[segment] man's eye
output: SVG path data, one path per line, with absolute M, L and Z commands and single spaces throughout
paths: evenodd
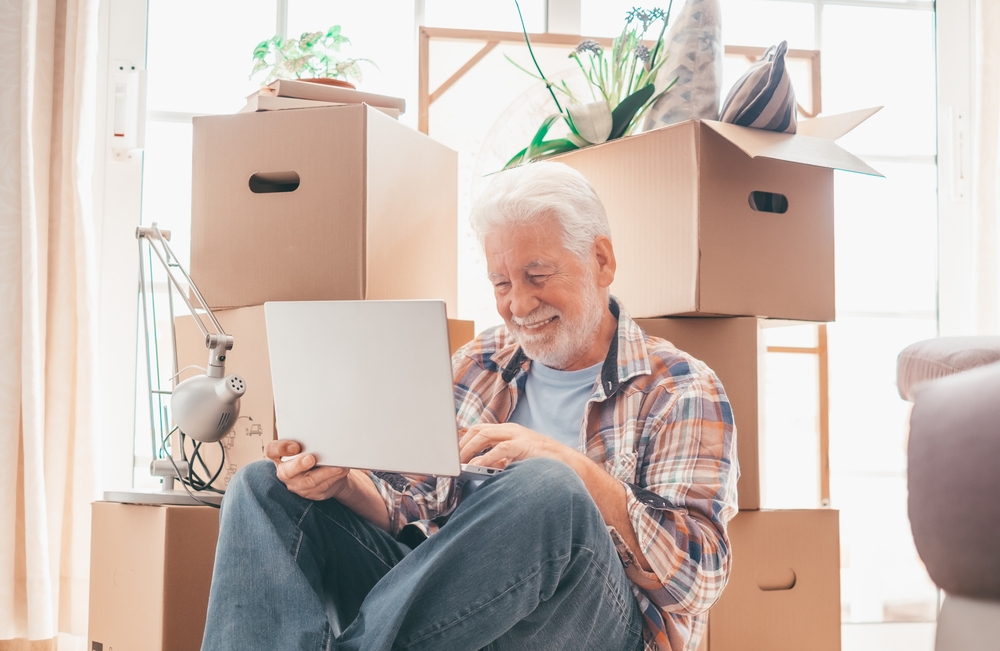
M 498 281 L 493 284 L 495 290 L 500 290 L 505 289 L 510 286 L 510 281 Z
M 545 282 L 550 276 L 550 274 L 533 274 L 529 276 L 529 280 L 533 283 L 537 284 L 538 283 Z

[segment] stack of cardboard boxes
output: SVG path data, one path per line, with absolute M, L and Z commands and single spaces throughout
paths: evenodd
M 767 318 L 819 322 L 834 320 L 834 233 L 833 168 L 878 174 L 832 142 L 873 113 L 863 111 L 804 123 L 798 135 L 772 133 L 709 121 L 691 121 L 564 155 L 557 159 L 584 173 L 604 203 L 610 223 L 620 270 L 611 289 L 646 332 L 668 340 L 709 365 L 722 381 L 734 411 L 741 476 L 738 485 L 740 511 L 729 527 L 734 564 L 729 584 L 709 617 L 709 628 L 701 648 L 713 651 L 840 651 L 839 533 L 838 512 L 828 509 L 787 511 L 761 510 L 761 481 L 758 444 L 762 420 L 763 328 Z
M 874 172 L 831 142 L 868 115 L 820 121 L 794 137 L 709 122 L 689 122 L 560 157 L 589 178 L 607 208 L 620 267 L 613 291 L 647 332 L 666 338 L 714 368 L 727 390 L 738 426 L 740 513 L 729 526 L 735 564 L 728 587 L 710 615 L 705 648 L 715 651 L 840 650 L 838 513 L 831 510 L 761 511 L 758 452 L 763 348 L 760 319 L 775 318 L 823 322 L 834 318 L 833 239 L 833 168 Z M 191 274 L 234 344 L 226 368 L 244 376 L 248 387 L 235 428 L 224 441 L 226 453 L 223 488 L 238 468 L 263 456 L 263 447 L 275 434 L 262 303 L 272 300 L 329 300 L 443 298 L 454 316 L 457 284 L 457 158 L 456 153 L 365 105 L 195 118 Z M 97 503 L 94 508 L 90 635 L 92 647 L 182 651 L 199 648 L 217 529 L 216 512 L 203 507 L 162 507 Z M 204 342 L 189 316 L 176 320 L 179 367 L 204 364 Z M 453 349 L 473 337 L 471 322 L 449 321 Z
M 235 338 L 226 371 L 242 375 L 248 384 L 238 421 L 223 442 L 225 458 L 218 446 L 206 445 L 201 453 L 212 470 L 225 462 L 216 487 L 225 488 L 239 467 L 263 458 L 264 445 L 276 437 L 263 302 L 287 300 L 444 299 L 450 318 L 455 315 L 457 287 L 457 153 L 371 107 L 361 104 L 303 110 L 274 111 L 194 118 L 191 275 L 226 332 Z M 93 508 L 90 636 L 92 649 L 142 649 L 148 651 L 195 651 L 200 648 L 218 529 L 217 511 L 208 507 L 138 505 L 97 502 Z M 206 364 L 204 340 L 190 315 L 175 319 L 179 368 Z M 473 323 L 448 319 L 452 351 L 473 338 Z M 202 371 L 188 370 L 180 380 Z

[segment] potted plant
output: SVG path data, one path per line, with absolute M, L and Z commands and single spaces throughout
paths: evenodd
M 582 101 L 564 80 L 557 84 L 550 82 L 543 73 L 534 55 L 517 0 L 515 1 L 527 47 L 538 74 L 524 68 L 508 57 L 509 61 L 528 74 L 544 82 L 559 112 L 546 118 L 528 145 L 511 158 L 505 166 L 507 168 L 629 135 L 640 125 L 645 111 L 678 80 L 673 80 L 659 93 L 655 92 L 656 77 L 666 59 L 666 50 L 663 41 L 670 14 L 671 1 L 666 12 L 658 8 L 649 10 L 634 8 L 626 14 L 625 25 L 608 52 L 594 40 L 584 40 L 569 55 L 578 65 L 587 83 L 590 94 L 589 101 Z M 561 120 L 570 132 L 563 138 L 545 139 L 554 125 Z M 646 37 L 659 23 L 659 34 L 651 49 Z M 557 93 L 563 96 L 565 107 L 559 100 Z
M 350 40 L 344 36 L 340 25 L 335 25 L 325 32 L 304 32 L 298 39 L 276 36 L 258 43 L 253 52 L 254 65 L 250 77 L 266 71 L 261 85 L 265 86 L 279 79 L 298 79 L 355 88 L 353 82 L 360 82 L 362 78 L 361 61 L 374 65 L 371 60 L 364 58 L 342 58 L 339 54 L 342 45 L 350 44 Z

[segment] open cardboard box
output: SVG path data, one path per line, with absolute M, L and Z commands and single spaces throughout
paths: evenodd
M 263 305 L 213 311 L 226 333 L 234 336 L 234 347 L 227 355 L 226 372 L 240 374 L 246 382 L 247 390 L 241 399 L 240 414 L 232 429 L 220 442 L 222 446 L 211 444 L 203 445 L 200 454 L 212 472 L 225 461 L 216 487 L 224 489 L 238 469 L 254 461 L 264 458 L 264 445 L 275 439 L 273 397 Z M 193 366 L 204 367 L 208 355 L 203 336 L 190 315 L 175 317 L 175 328 L 177 343 L 178 369 Z M 452 352 L 474 338 L 474 322 L 448 319 L 449 336 Z M 198 369 L 190 369 L 181 373 L 179 381 L 203 372 Z M 173 437 L 175 458 L 178 458 L 180 437 Z M 225 460 L 221 457 L 225 449 Z
M 455 316 L 457 295 L 457 153 L 365 104 L 199 117 L 193 119 L 193 147 L 191 275 L 212 309 L 258 305 L 275 300 L 441 299 L 447 302 L 449 315 Z
M 777 133 L 706 120 L 693 120 L 561 155 L 553 159 L 579 170 L 591 182 L 607 211 L 619 267 L 612 290 L 634 318 L 676 315 L 724 315 L 764 317 L 825 322 L 834 320 L 834 214 L 833 169 L 878 175 L 874 169 L 833 143 L 876 112 L 877 108 L 801 121 L 796 134 Z

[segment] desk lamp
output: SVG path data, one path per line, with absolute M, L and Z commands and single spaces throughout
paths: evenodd
M 154 222 L 150 227 L 137 227 L 136 237 L 139 241 L 140 289 L 145 327 L 151 432 L 153 448 L 153 459 L 150 470 L 152 475 L 163 477 L 163 490 L 159 493 L 118 491 L 106 492 L 105 499 L 110 501 L 166 504 L 219 503 L 222 495 L 206 491 L 193 491 L 185 484 L 182 491 L 174 489 L 174 480 L 183 476 L 188 470 L 188 461 L 173 458 L 169 450 L 164 450 L 167 458 L 159 458 L 160 445 L 165 446 L 166 435 L 158 436 L 156 423 L 158 412 L 154 407 L 154 398 L 169 392 L 172 418 L 180 432 L 199 442 L 217 442 L 231 429 L 239 415 L 241 397 L 245 392 L 245 381 L 238 375 L 225 373 L 226 354 L 233 346 L 233 337 L 226 334 L 197 287 L 177 260 L 169 246 L 170 231 L 161 231 Z M 154 388 L 150 342 L 143 240 L 147 243 L 166 271 L 170 283 L 183 300 L 205 338 L 209 356 L 206 374 L 194 376 L 178 383 L 176 344 L 174 348 L 174 374 L 172 378 L 172 391 L 160 390 L 158 377 Z M 200 309 L 208 317 L 215 332 L 211 333 L 189 297 L 187 289 L 197 301 Z M 173 293 L 168 285 L 172 332 L 173 336 Z M 175 276 L 174 269 L 182 275 L 183 283 Z

